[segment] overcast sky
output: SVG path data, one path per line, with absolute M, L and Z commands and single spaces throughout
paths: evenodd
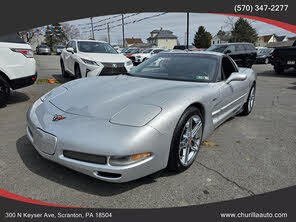
M 168 13 L 158 17 L 152 18 L 135 23 L 129 24 L 125 26 L 125 37 L 128 38 L 134 37 L 135 38 L 141 38 L 145 43 L 150 34 L 153 29 L 159 29 L 161 28 L 171 30 L 178 38 L 180 44 L 184 44 L 184 41 L 186 29 L 186 13 Z M 222 27 L 225 32 L 231 29 L 226 24 L 227 16 L 201 13 L 190 13 L 190 22 L 189 41 L 192 43 L 194 35 L 199 26 L 203 26 L 214 36 L 218 31 Z M 266 35 L 275 33 L 279 35 L 295 36 L 296 34 L 268 24 L 253 20 L 249 20 L 254 27 L 256 28 L 259 35 Z M 120 27 L 110 28 L 110 35 L 111 43 L 114 44 L 122 43 L 122 28 Z M 158 13 L 142 13 L 124 20 L 127 22 L 153 15 L 160 14 Z M 101 31 L 95 31 L 95 38 L 98 40 L 102 40 L 106 39 L 107 33 L 106 29 Z M 104 21 L 98 24 L 98 21 L 111 17 L 113 15 L 96 17 L 93 20 L 95 25 L 107 23 Z M 91 19 L 79 19 L 81 20 L 70 21 L 71 24 L 82 24 L 89 23 Z M 90 35 L 90 32 L 86 33 L 81 30 L 81 38 L 87 39 Z M 119 21 L 111 24 L 110 26 L 122 23 Z M 111 21 L 119 19 L 120 17 L 108 20 Z M 130 15 L 129 13 L 124 16 Z M 234 17 L 235 19 L 239 18 Z

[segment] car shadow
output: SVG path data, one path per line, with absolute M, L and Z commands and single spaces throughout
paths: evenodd
M 296 82 L 292 83 L 290 84 L 295 86 L 287 87 L 287 89 L 289 89 L 296 90 Z
M 296 78 L 296 70 L 292 68 L 289 69 L 284 71 L 284 73 L 280 74 L 275 73 L 275 71 L 271 70 L 266 71 L 262 72 L 258 72 L 257 74 L 258 76 L 267 77 L 271 77 L 288 78 Z
M 70 81 L 76 79 L 73 77 L 63 78 L 61 74 L 54 74 L 51 76 L 59 82 L 59 83 L 63 84 Z
M 33 173 L 45 178 L 54 182 L 73 189 L 83 192 L 95 195 L 102 196 L 111 196 L 119 194 L 135 188 L 142 185 L 146 184 L 150 184 L 156 182 L 156 179 L 163 176 L 165 177 L 170 176 L 174 174 L 161 171 L 137 180 L 125 183 L 110 183 L 102 181 L 80 173 L 48 160 L 40 156 L 28 139 L 27 136 L 22 136 L 24 137 L 19 138 L 16 143 L 17 151 L 26 167 Z
M 15 91 L 11 91 L 11 93 L 8 99 L 7 103 L 8 105 L 11 104 L 15 104 L 27 101 L 31 98 L 26 94 L 22 92 Z

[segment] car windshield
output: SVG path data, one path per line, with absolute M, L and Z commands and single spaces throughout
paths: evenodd
M 272 52 L 272 49 L 258 49 L 257 52 L 257 54 L 262 54 L 260 55 L 264 54 L 268 54 Z
M 174 80 L 186 81 L 199 82 L 208 82 L 213 80 L 217 71 L 218 57 L 211 55 L 191 54 L 171 53 L 161 53 L 133 68 L 128 74 L 134 76 L 152 78 Z
M 82 41 L 78 41 L 78 47 L 79 51 L 89 53 L 107 53 L 116 54 L 118 53 L 112 46 L 107 43 L 99 42 L 94 42 Z
M 40 48 L 50 48 L 46 45 L 40 45 Z
M 227 47 L 227 45 L 214 45 L 210 47 L 205 51 L 223 52 L 224 52 L 224 51 Z
M 154 49 L 148 49 L 144 50 L 140 53 L 145 53 L 143 54 L 148 53 L 149 53 Z
M 125 53 L 128 49 L 129 48 L 126 48 L 122 49 L 121 53 Z
M 134 49 L 129 52 L 130 53 L 136 53 L 140 51 L 138 49 Z
M 134 50 L 136 50 L 134 48 L 130 48 L 128 49 L 123 53 L 130 53 Z
M 58 49 L 62 49 L 66 47 L 63 46 L 57 46 Z

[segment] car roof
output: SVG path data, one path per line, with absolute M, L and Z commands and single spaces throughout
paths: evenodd
M 246 42 L 237 42 L 235 43 L 229 43 L 215 44 L 216 45 L 223 45 L 221 46 L 226 45 L 234 45 L 245 44 L 249 44 L 254 45 L 252 43 Z
M 95 42 L 106 43 L 108 42 L 96 40 L 83 40 L 77 39 L 73 39 L 70 41 L 75 41 L 88 42 Z
M 166 51 L 162 53 L 174 54 L 172 53 L 185 54 L 193 54 L 208 55 L 221 56 L 226 56 L 224 55 L 226 54 L 212 51 L 195 51 L 179 50 L 173 50 L 169 51 Z

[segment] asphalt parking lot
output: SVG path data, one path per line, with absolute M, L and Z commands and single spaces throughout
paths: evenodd
M 37 83 L 32 86 L 15 91 L 11 95 L 8 106 L 0 111 L 0 188 L 30 198 L 57 204 L 76 206 L 104 208 L 146 208 L 187 206 L 233 199 L 267 192 L 296 185 L 296 70 L 290 70 L 281 75 L 276 75 L 271 65 L 254 65 L 253 69 L 258 73 L 256 100 L 254 109 L 248 117 L 235 117 L 220 126 L 202 147 L 194 164 L 186 171 L 177 175 L 161 172 L 132 182 L 121 184 L 114 184 L 103 182 L 81 174 L 44 159 L 38 155 L 25 135 L 25 114 L 32 103 L 49 90 L 57 86 L 58 84 Z M 59 58 L 55 56 L 37 56 L 38 72 L 41 79 L 53 77 L 62 82 L 59 65 Z

